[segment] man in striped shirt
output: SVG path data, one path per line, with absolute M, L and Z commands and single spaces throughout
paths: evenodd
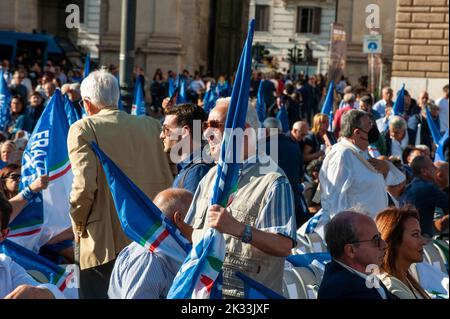
M 138 244 L 134 242 L 123 249 L 117 258 L 111 277 L 107 296 L 111 299 L 165 299 L 174 278 L 180 268 L 181 264 L 165 255 L 161 252 L 157 253 L 153 253 Z M 183 222 L 184 218 L 192 200 L 192 193 L 183 189 L 168 189 L 158 194 L 154 199 L 154 203 L 180 230 L 185 237 L 190 239 L 192 228 Z

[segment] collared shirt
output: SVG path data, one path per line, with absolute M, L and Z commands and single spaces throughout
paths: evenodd
M 33 286 L 39 288 L 45 288 L 49 290 L 53 295 L 57 299 L 65 299 L 64 295 L 59 290 L 57 287 L 51 284 L 41 284 L 34 280 L 26 271 L 26 270 L 16 263 L 9 257 L 4 254 L 0 254 L 0 299 L 2 299 L 15 290 L 18 286 L 23 285 L 28 285 Z
M 366 212 L 373 218 L 381 211 L 388 206 L 388 199 L 385 187 L 385 183 L 392 178 L 390 171 L 385 181 L 383 175 L 372 170 L 367 167 L 367 163 L 363 163 L 349 148 L 368 160 L 369 156 L 367 151 L 364 152 L 344 138 L 340 143 L 335 144 L 324 160 L 319 176 L 320 182 L 321 198 L 321 202 L 324 213 L 332 217 L 338 213 L 349 209 L 357 207 Z
M 170 258 L 162 254 L 152 253 L 135 242 L 124 248 L 117 258 L 111 275 L 108 293 L 109 298 L 114 299 L 162 299 L 166 298 L 168 292 L 181 264 Z
M 175 188 L 183 188 L 193 193 L 195 193 L 198 185 L 202 178 L 206 175 L 213 165 L 211 159 L 210 164 L 202 162 L 202 156 L 201 152 L 192 153 L 192 154 L 184 160 L 177 164 L 178 174 L 175 178 L 172 186 Z
M 291 187 L 289 181 L 285 176 L 281 176 L 272 183 L 263 207 L 255 224 L 255 228 L 267 232 L 279 234 L 290 238 L 296 243 L 296 228 L 294 205 L 294 199 Z M 250 157 L 243 162 L 238 176 L 242 176 L 249 172 L 258 161 L 261 163 L 269 163 L 270 159 L 266 154 L 258 154 Z M 196 202 L 200 195 L 199 187 L 195 194 L 190 208 L 185 218 L 185 222 L 191 225 L 193 224 L 196 211 Z
M 334 261 L 352 273 L 357 275 L 364 279 L 364 280 L 368 280 L 368 275 L 360 272 L 356 270 L 337 260 Z M 382 287 L 380 286 L 382 285 L 377 285 L 373 287 L 376 288 L 382 299 L 387 299 L 387 297 L 386 293 Z
M 373 105 L 373 109 L 379 113 L 381 117 L 384 117 L 386 113 L 386 108 L 387 102 L 383 99 L 382 99 Z

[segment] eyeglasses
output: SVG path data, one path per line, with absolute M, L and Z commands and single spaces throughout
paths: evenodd
M 203 130 L 210 128 L 220 129 L 224 127 L 224 124 L 225 123 L 214 120 L 210 120 L 212 121 L 207 121 L 202 123 L 202 126 Z
M 16 180 L 16 181 L 20 180 L 21 176 L 20 174 L 12 174 L 7 176 L 6 175 L 5 179 L 9 179 Z
M 380 248 L 381 246 L 382 239 L 380 235 L 378 234 L 373 237 L 373 238 L 369 240 L 357 241 L 349 242 L 349 244 L 357 244 L 366 242 L 370 242 L 374 244 L 376 246 L 374 247 Z

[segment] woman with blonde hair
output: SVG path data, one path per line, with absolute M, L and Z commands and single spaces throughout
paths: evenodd
M 324 114 L 316 114 L 313 119 L 313 123 L 311 131 L 305 139 L 305 145 L 303 151 L 304 156 L 305 164 L 307 164 L 313 160 L 323 158 L 325 154 L 325 150 L 330 148 L 337 142 L 332 132 L 328 131 L 329 123 L 329 119 L 328 115 Z
M 377 227 L 381 234 L 382 238 L 388 245 L 381 267 L 380 279 L 390 292 L 401 299 L 430 299 L 429 296 L 412 275 L 409 269 L 413 263 L 419 263 L 423 261 L 423 248 L 427 241 L 422 237 L 419 219 L 419 215 L 416 209 L 410 205 L 402 208 L 388 208 L 377 215 L 376 220 Z

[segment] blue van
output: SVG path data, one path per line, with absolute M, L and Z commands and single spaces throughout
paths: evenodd
M 69 40 L 57 37 L 49 34 L 31 33 L 24 33 L 8 31 L 0 31 L 0 61 L 7 60 L 13 64 L 19 63 L 30 64 L 29 62 L 37 61 L 42 67 L 50 60 L 58 63 L 64 59 L 71 65 L 76 66 L 82 66 L 83 64 L 81 57 L 82 55 L 78 50 Z

